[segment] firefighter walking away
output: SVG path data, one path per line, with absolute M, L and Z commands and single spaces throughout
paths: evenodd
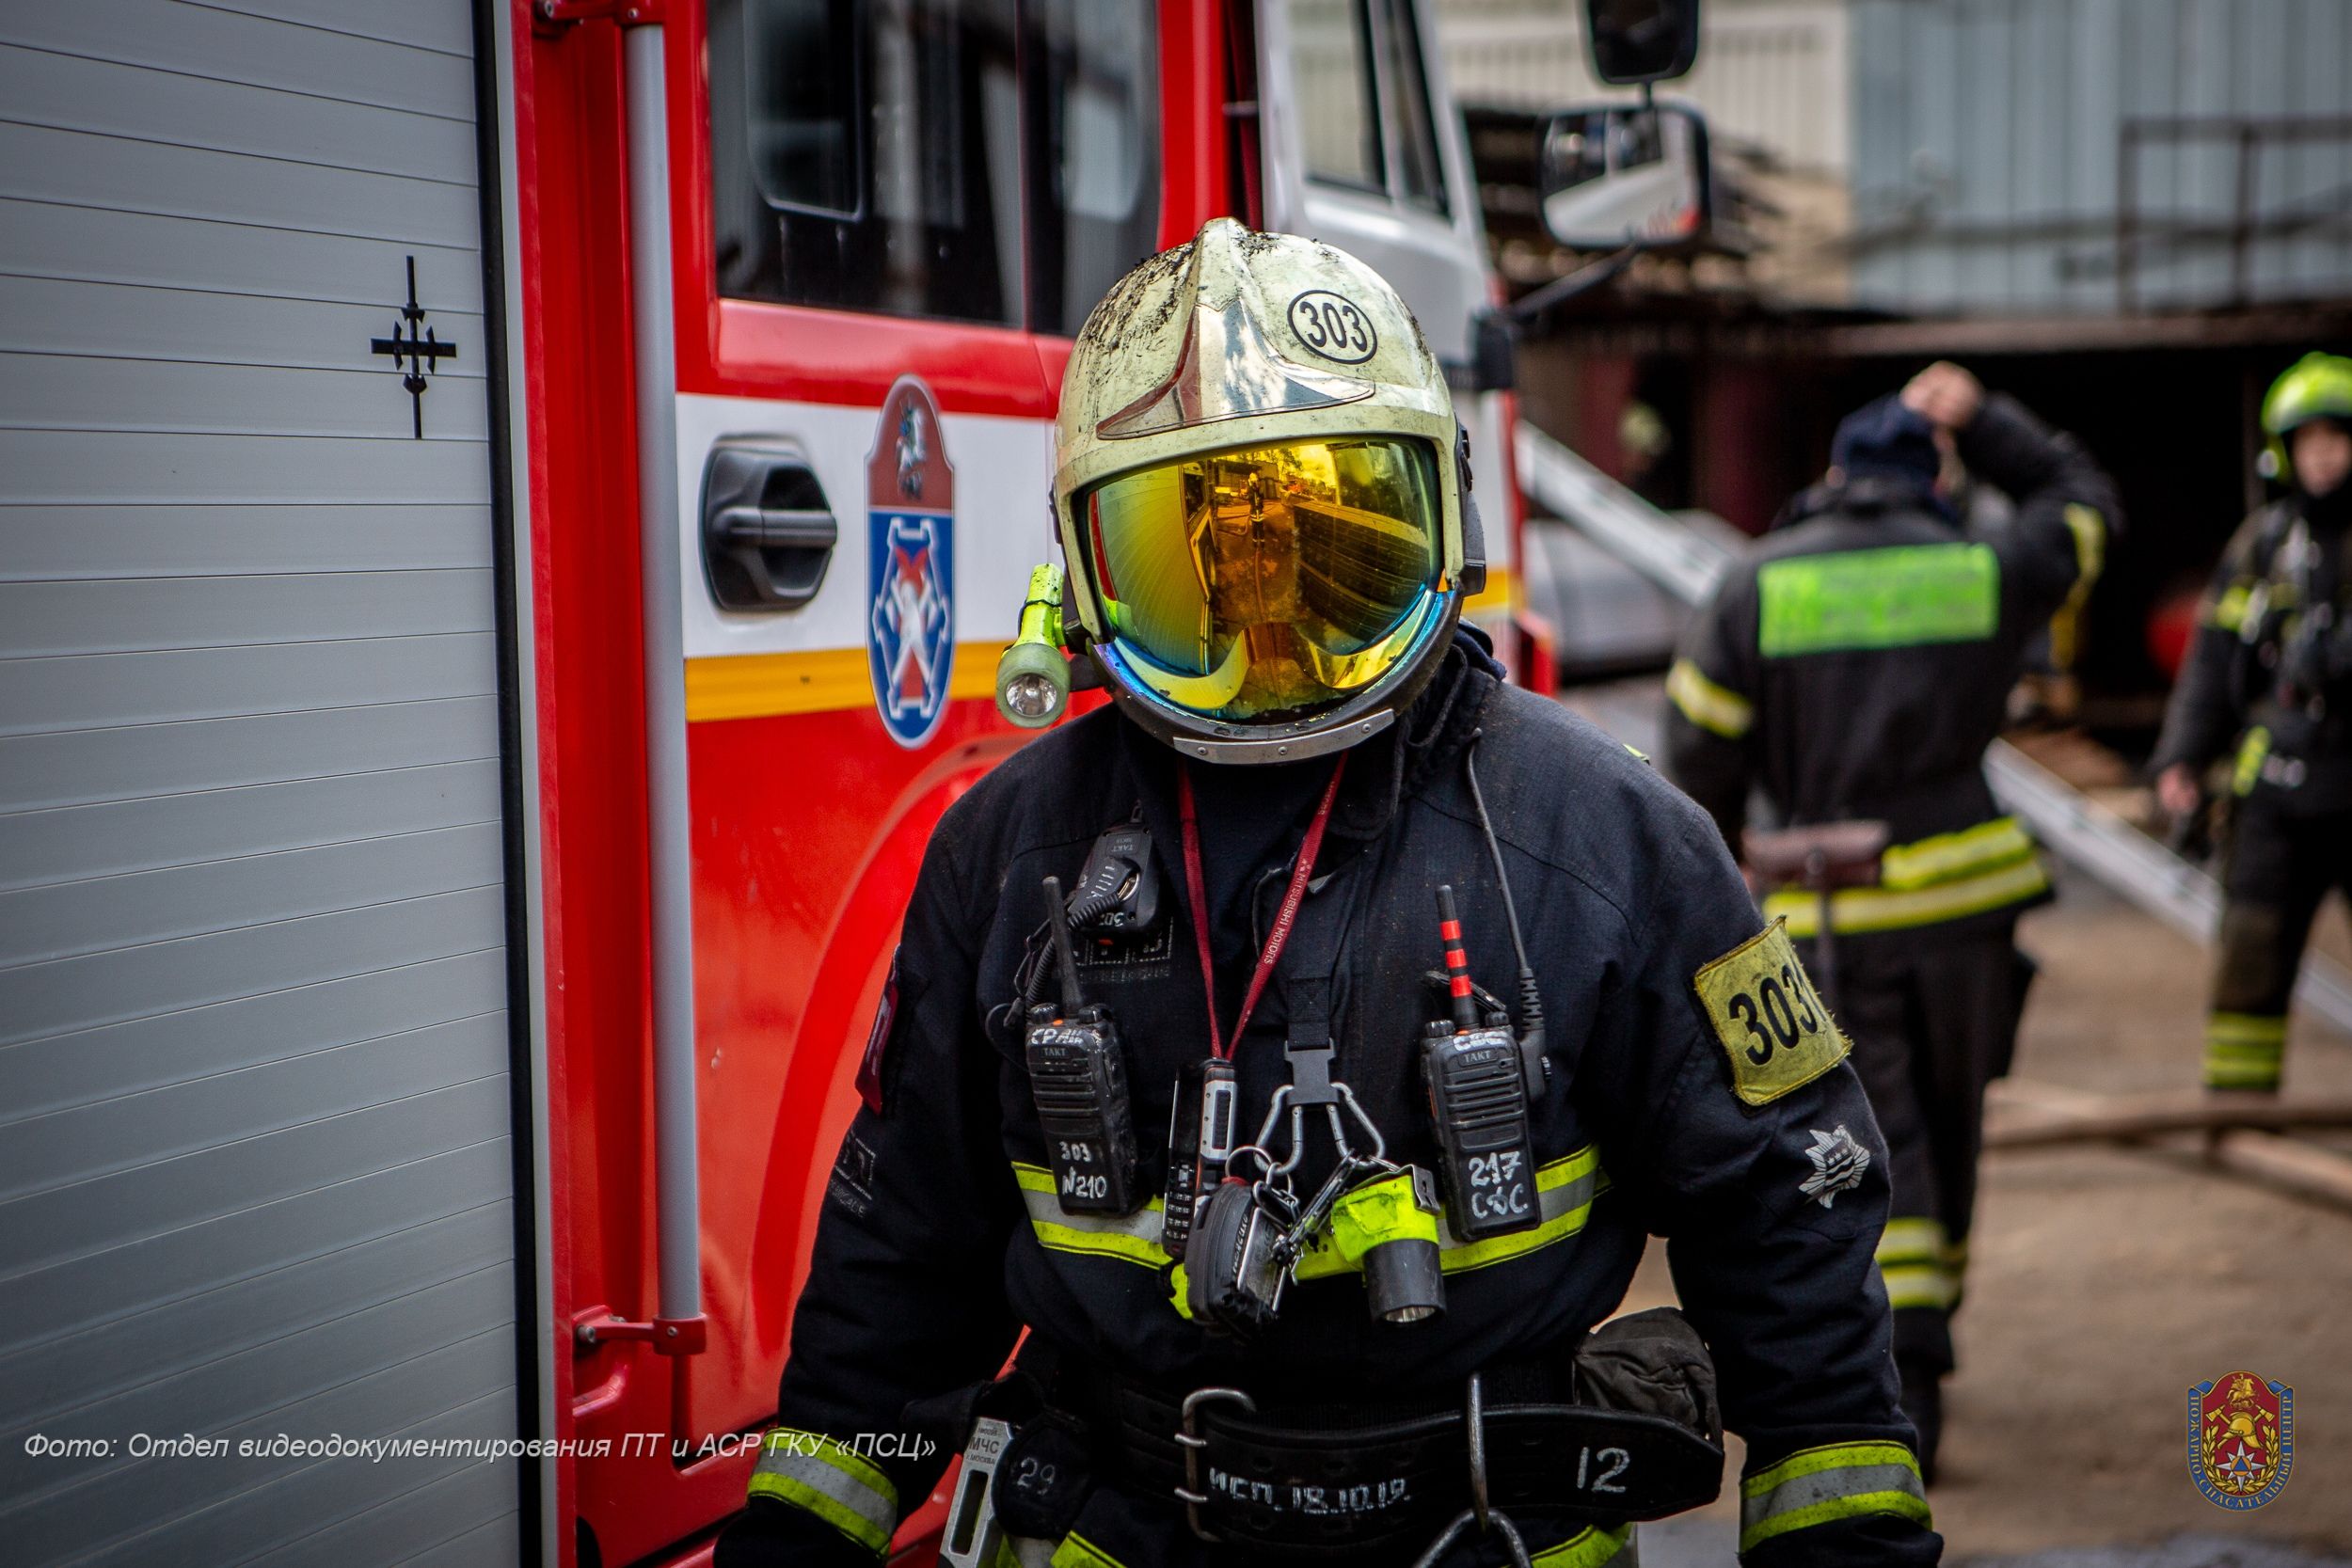
M 1746 1438 L 1740 1555 L 1754 1568 L 1933 1563 L 1941 1553 L 1898 1400 L 1888 1308 L 1871 1262 L 1887 1208 L 1887 1155 L 1847 1049 L 1782 931 L 1763 925 L 1711 823 L 1638 757 L 1562 708 L 1512 686 L 1460 610 L 1486 571 L 1465 448 L 1443 372 L 1398 296 L 1375 272 L 1329 245 L 1217 220 L 1119 282 L 1080 333 L 1062 387 L 1053 500 L 1068 576 L 1041 567 L 1002 677 L 1006 710 L 1043 724 L 1060 701 L 1043 649 L 1066 646 L 1092 663 L 1113 701 L 1025 747 L 950 807 L 930 841 L 820 1224 L 771 1433 L 718 1567 L 873 1562 L 960 1449 L 944 1560 L 1069 1565 L 1630 1563 L 1630 1527 L 1717 1496 L 1726 1427 Z M 1612 1320 L 1650 1234 L 1664 1235 L 1683 1307 Z M 868 1433 L 936 1434 L 930 1459 Z
M 2312 353 L 2281 375 L 2267 393 L 2261 413 L 2273 469 L 2288 485 L 2286 493 L 2245 520 L 2230 542 L 2201 607 L 2200 623 L 2153 762 L 2165 808 L 2183 819 L 2202 809 L 2205 772 L 2226 758 L 2230 822 L 2223 871 L 2224 906 L 2204 1042 L 2203 1081 L 2212 1090 L 2271 1093 L 2280 1086 L 2290 996 L 2318 904 L 2331 885 L 2352 894 L 2352 358 Z
M 2010 1063 L 2030 967 L 2011 943 L 2017 916 L 2049 895 L 2048 875 L 2025 828 L 1996 806 L 1981 769 L 1983 752 L 1999 732 L 2026 642 L 2094 582 L 2119 515 L 2110 482 L 2077 444 L 1953 364 L 1938 363 L 1840 424 L 1827 479 L 1793 500 L 1777 528 L 1726 579 L 1693 621 L 1668 677 L 1667 757 L 1671 772 L 1742 850 L 1767 915 L 1786 920 L 1846 1032 L 1889 1149 L 1893 1212 L 1876 1257 L 1893 1315 L 1904 1400 L 1931 1475 L 1941 1425 L 1940 1381 L 1954 1365 L 1948 1321 L 1961 1297 L 1975 1195 L 1985 1085 Z M 2013 499 L 2014 517 L 1981 536 L 1963 527 L 1954 504 L 1959 467 Z M 1751 787 L 1758 788 L 1783 826 L 1770 833 L 1744 831 Z

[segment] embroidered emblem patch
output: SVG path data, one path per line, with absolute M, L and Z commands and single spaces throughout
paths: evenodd
M 2287 1482 L 2294 1460 L 2294 1389 L 2242 1370 L 2191 1387 L 2188 1392 L 2188 1468 L 2199 1490 L 2210 1502 L 2232 1511 L 2250 1511 L 2272 1501 Z
M 1831 1131 L 1810 1130 L 1814 1143 L 1805 1151 L 1815 1170 L 1800 1183 L 1800 1191 L 1825 1209 L 1832 1208 L 1836 1195 L 1858 1188 L 1870 1164 L 1869 1153 L 1842 1123 Z
M 1696 971 L 1693 988 L 1729 1059 L 1735 1095 L 1750 1106 L 1762 1106 L 1820 1077 L 1847 1056 L 1851 1046 L 1836 1026 L 1799 961 L 1782 919 L 1736 948 Z
M 874 1203 L 873 1188 L 876 1164 L 875 1151 L 852 1132 L 846 1136 L 828 1182 L 827 1198 L 862 1219 L 868 1214 Z

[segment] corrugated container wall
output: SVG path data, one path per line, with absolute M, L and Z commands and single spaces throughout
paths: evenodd
M 2352 7 L 2340 0 L 1856 0 L 1852 7 L 1855 302 L 1910 312 L 2106 314 L 2128 309 L 2266 305 L 2352 293 Z

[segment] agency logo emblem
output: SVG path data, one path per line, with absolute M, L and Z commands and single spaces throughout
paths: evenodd
M 2241 1370 L 2193 1386 L 2188 1391 L 2188 1468 L 2197 1487 L 2211 1503 L 2233 1511 L 2249 1511 L 2273 1501 L 2287 1481 L 2294 1459 L 2294 1389 Z
M 897 382 L 882 406 L 876 445 L 868 459 L 868 641 L 870 674 L 879 714 L 894 740 L 911 749 L 930 741 L 947 707 L 954 653 L 954 483 L 935 403 L 924 382 L 910 375 Z

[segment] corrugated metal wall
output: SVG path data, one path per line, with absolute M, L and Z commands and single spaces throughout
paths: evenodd
M 85 1 L 0 8 L 0 1558 L 11 1563 L 515 1562 L 521 1548 L 516 1465 L 468 1458 L 136 1457 L 139 1434 L 256 1440 L 514 1435 L 516 1302 L 491 504 L 470 8 L 468 0 Z M 421 325 L 459 350 L 430 375 L 419 440 L 400 372 L 372 345 L 400 330 L 411 259 Z M 90 1448 L 42 1453 L 32 1434 Z
M 2352 8 L 2340 0 L 1853 0 L 1853 175 L 1858 301 L 1912 311 L 2115 311 L 2122 302 L 2117 233 L 2120 151 L 2126 121 L 2157 117 L 2300 119 L 2352 116 Z M 2278 302 L 2352 291 L 2352 134 L 2258 145 L 2250 198 L 2241 197 L 2239 144 L 2226 133 L 2201 140 L 2151 140 L 2137 155 L 2136 297 L 2146 307 Z M 2258 226 L 2240 263 L 2230 235 L 2244 198 Z
M 1698 64 L 1688 77 L 1661 87 L 1666 95 L 1698 104 L 1719 135 L 1756 143 L 1794 168 L 1813 172 L 1842 171 L 1849 159 L 1846 81 L 1849 75 L 1846 0 L 1710 0 L 1702 9 L 1703 40 Z M 1591 74 L 1577 0 L 1439 0 L 1438 10 L 1450 82 L 1462 102 L 1545 107 L 1628 98 L 1628 90 L 1598 84 Z

